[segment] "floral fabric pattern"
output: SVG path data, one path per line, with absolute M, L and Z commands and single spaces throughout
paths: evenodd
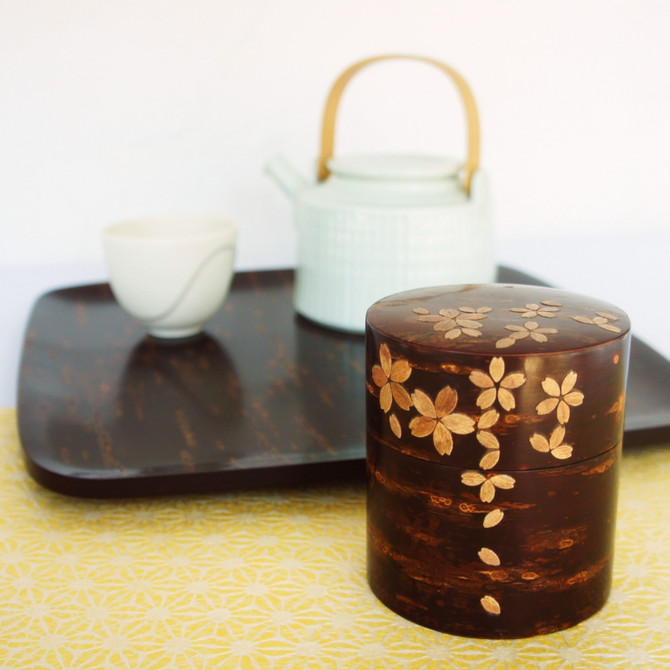
M 0 410 L 0 667 L 16 670 L 80 670 L 134 668 L 145 670 L 327 669 L 368 670 L 474 670 L 603 668 L 627 670 L 657 670 L 670 667 L 670 571 L 666 555 L 670 540 L 670 499 L 648 483 L 669 481 L 670 451 L 667 444 L 623 451 L 612 593 L 604 608 L 588 620 L 560 633 L 515 640 L 488 640 L 447 635 L 419 626 L 393 613 L 371 593 L 366 577 L 366 489 L 361 482 L 140 500 L 77 500 L 54 494 L 38 486 L 26 472 L 21 455 L 14 410 Z M 481 607 L 496 616 L 495 598 L 481 596 Z M 483 518 L 495 521 L 500 514 L 494 509 Z

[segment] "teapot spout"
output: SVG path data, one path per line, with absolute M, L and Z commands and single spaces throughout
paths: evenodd
M 268 161 L 265 165 L 265 172 L 270 175 L 277 184 L 286 194 L 291 200 L 295 197 L 297 193 L 306 186 L 306 182 L 300 174 L 281 156 L 275 156 Z

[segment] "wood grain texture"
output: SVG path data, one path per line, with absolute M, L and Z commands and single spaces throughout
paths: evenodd
M 19 380 L 18 422 L 28 469 L 39 482 L 62 493 L 94 497 L 159 495 L 228 490 L 247 486 L 321 483 L 336 478 L 363 479 L 365 454 L 365 339 L 326 329 L 295 316 L 292 300 L 294 276 L 292 270 L 236 274 L 227 302 L 206 327 L 205 337 L 164 346 L 152 339 L 117 304 L 106 285 L 65 288 L 47 293 L 36 302 L 26 329 Z M 666 439 L 670 433 L 670 363 L 634 337 L 626 414 L 625 448 Z M 500 268 L 500 281 L 521 283 L 538 281 L 509 268 Z M 476 439 L 492 428 L 479 426 L 471 436 L 477 449 L 485 450 Z M 402 431 L 401 421 L 396 418 L 390 430 Z
M 369 429 L 377 436 L 400 451 L 420 458 L 467 468 L 477 468 L 483 457 L 494 451 L 500 452 L 492 467 L 510 470 L 561 466 L 565 449 L 556 453 L 556 446 L 571 445 L 570 459 L 587 459 L 620 443 L 623 436 L 624 396 L 630 341 L 627 337 L 618 338 L 593 348 L 540 356 L 506 354 L 504 359 L 495 355 L 461 351 L 441 353 L 384 337 L 370 328 L 367 340 L 367 355 L 371 361 L 366 402 Z M 378 364 L 381 347 L 389 347 L 394 363 L 410 360 L 411 372 L 403 383 L 388 379 L 380 389 L 380 376 L 375 380 L 371 371 Z M 381 407 L 380 400 L 384 387 L 390 387 L 397 398 L 406 393 L 415 403 L 406 409 L 397 400 Z M 448 449 L 436 446 L 433 427 L 437 430 L 447 429 L 450 433 Z M 502 362 L 501 379 L 495 383 L 491 377 L 490 366 L 495 359 Z M 456 399 L 453 407 L 439 408 L 439 401 L 446 397 L 445 388 Z M 561 442 L 555 446 L 550 437 L 559 426 L 565 430 Z M 564 402 L 559 386 L 571 383 L 571 371 L 576 378 Z M 533 448 L 533 442 L 541 442 L 537 435 L 547 442 L 546 452 Z M 524 382 L 515 387 L 513 378 L 522 374 Z M 482 382 L 475 373 L 486 379 L 491 388 L 481 388 Z M 435 406 L 436 418 L 426 417 L 431 411 L 431 403 Z M 480 399 L 490 392 L 490 396 L 483 404 Z M 389 416 L 395 417 L 393 426 Z
M 70 495 L 112 497 L 201 492 L 262 485 L 285 485 L 363 476 L 364 423 L 363 338 L 325 330 L 295 315 L 291 305 L 293 272 L 238 273 L 226 303 L 201 336 L 177 342 L 154 340 L 118 306 L 107 285 L 79 287 L 49 293 L 37 303 L 28 327 L 23 356 L 19 392 L 19 429 L 29 471 L 45 486 Z
M 627 316 L 615 307 L 563 292 L 539 287 L 503 286 L 466 286 L 412 291 L 382 300 L 368 311 L 366 338 L 367 370 L 368 576 L 372 589 L 388 607 L 412 620 L 438 630 L 477 637 L 523 637 L 564 629 L 595 613 L 605 602 L 610 586 L 616 512 L 617 470 L 622 441 L 630 331 Z M 594 313 L 588 321 L 573 316 Z M 539 321 L 553 324 L 540 328 Z
M 516 481 L 512 489 L 497 491 L 491 503 L 482 502 L 476 489 L 462 485 L 460 468 L 427 462 L 404 455 L 370 436 L 368 440 L 368 578 L 373 591 L 388 607 L 409 620 L 440 631 L 471 637 L 516 638 L 548 633 L 572 626 L 597 612 L 606 602 L 611 583 L 620 446 L 593 458 L 566 467 L 505 473 Z

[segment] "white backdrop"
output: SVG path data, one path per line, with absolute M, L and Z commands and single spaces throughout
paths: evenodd
M 238 268 L 292 266 L 295 244 L 290 205 L 263 172 L 264 161 L 279 151 L 306 173 L 313 171 L 324 98 L 338 73 L 357 59 L 388 52 L 416 53 L 443 60 L 462 72 L 472 87 L 481 110 L 483 165 L 490 173 L 494 191 L 498 237 L 507 244 L 529 236 L 600 235 L 667 229 L 670 215 L 670 1 L 634 0 L 412 0 L 114 0 L 0 0 L 0 264 L 99 262 L 101 227 L 115 219 L 165 213 L 220 213 L 237 219 L 241 227 Z M 391 62 L 359 74 L 344 97 L 336 151 L 345 152 L 397 150 L 462 155 L 464 151 L 463 114 L 454 90 L 438 71 L 421 64 Z

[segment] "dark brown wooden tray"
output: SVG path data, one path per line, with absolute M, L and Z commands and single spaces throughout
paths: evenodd
M 324 329 L 296 315 L 292 305 L 293 271 L 237 273 L 226 303 L 199 338 L 171 343 L 153 339 L 118 306 L 106 284 L 67 288 L 47 293 L 36 302 L 28 324 L 19 376 L 18 419 L 20 438 L 29 472 L 43 486 L 70 495 L 90 497 L 122 497 L 192 493 L 268 485 L 318 484 L 344 478 L 363 478 L 365 446 L 364 337 Z M 670 372 L 670 363 L 646 345 L 634 339 L 632 354 L 624 447 L 670 438 L 670 390 L 665 382 Z M 530 276 L 501 267 L 498 280 L 511 283 L 540 283 Z

